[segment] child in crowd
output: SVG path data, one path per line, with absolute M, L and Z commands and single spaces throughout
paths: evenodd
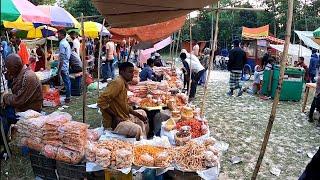
M 253 95 L 258 94 L 260 94 L 261 86 L 261 81 L 263 73 L 263 71 L 262 71 L 260 66 L 258 65 L 255 66 L 254 78 L 253 85 L 252 84 L 252 89 L 248 88 L 244 88 L 244 90 L 243 91 Z

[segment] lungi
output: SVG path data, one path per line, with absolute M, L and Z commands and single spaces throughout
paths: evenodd
M 230 78 L 229 83 L 231 91 L 232 90 L 239 89 L 241 88 L 240 83 L 241 78 L 242 74 L 243 73 L 238 72 L 235 72 L 231 71 L 230 74 Z
M 146 138 L 149 131 L 149 125 L 144 123 L 143 121 L 136 117 L 130 114 L 130 118 L 125 121 L 119 123 L 115 129 L 114 132 L 118 133 L 119 134 L 124 135 L 128 137 L 134 137 L 138 140 L 140 140 L 140 137 L 142 137 Z M 145 117 L 147 117 L 147 115 L 145 111 L 143 110 L 134 110 Z

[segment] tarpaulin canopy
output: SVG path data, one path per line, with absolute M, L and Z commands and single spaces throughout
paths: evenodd
M 27 0 L 1 0 L 1 21 L 14 21 L 19 17 L 21 16 L 24 21 L 29 22 L 36 23 L 49 24 L 50 22 L 50 17 L 39 9 L 37 7 Z
M 314 37 L 316 38 L 320 38 L 320 27 L 316 29 L 313 33 Z
M 289 48 L 288 54 L 292 56 L 296 56 L 309 57 L 311 56 L 312 52 L 311 50 L 301 45 L 297 44 L 291 44 L 290 43 Z M 278 51 L 283 52 L 284 45 L 280 45 L 270 44 L 270 46 Z
M 129 37 L 134 38 L 139 41 L 148 41 L 155 42 L 160 40 L 171 35 L 174 32 L 178 31 L 184 25 L 186 18 L 186 16 L 181 16 L 183 17 L 176 18 L 165 22 L 149 25 L 137 27 L 127 28 L 111 28 L 110 31 L 113 36 L 113 39 L 120 39 L 127 38 Z
M 50 23 L 50 25 L 60 27 L 71 27 L 80 28 L 80 23 L 67 11 L 63 8 L 57 6 L 41 5 L 40 6 L 36 6 L 38 7 L 42 10 L 41 11 L 49 15 L 51 20 Z
M 320 45 L 316 43 L 314 38 L 313 37 L 313 32 L 311 31 L 294 31 L 298 36 L 300 40 L 302 40 L 306 46 L 316 49 L 320 49 Z
M 192 11 L 201 9 L 207 6 L 217 2 L 217 0 L 196 0 L 198 1 L 190 0 L 132 0 L 91 0 L 100 13 L 105 16 L 110 26 L 115 27 L 134 27 L 147 25 L 167 21 L 187 14 Z
M 285 41 L 272 36 L 269 32 L 269 25 L 266 25 L 261 27 L 255 28 L 242 27 L 242 38 L 247 39 L 264 39 L 275 44 L 284 44 Z
M 269 36 L 269 25 L 265 25 L 267 26 L 264 26 L 256 28 L 252 28 L 242 27 L 242 36 L 243 38 L 256 39 L 263 39 L 268 36 Z
M 141 66 L 148 61 L 146 60 L 151 57 L 151 53 L 155 52 L 161 49 L 162 49 L 167 46 L 170 45 L 170 44 L 172 41 L 171 37 L 169 37 L 153 45 L 153 47 L 146 49 L 140 52 L 140 58 L 139 56 L 140 61 L 139 62 Z
M 10 31 L 15 32 L 16 36 L 17 37 L 22 38 L 33 39 L 38 38 L 42 38 L 46 37 L 55 36 L 57 29 L 56 29 L 52 27 L 45 26 L 41 26 L 36 28 L 34 27 L 32 28 L 27 30 L 15 29 L 14 29 Z

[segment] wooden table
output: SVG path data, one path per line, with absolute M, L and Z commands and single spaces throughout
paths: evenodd
M 316 83 L 306 83 L 306 87 L 305 92 L 304 99 L 302 107 L 302 112 L 305 112 L 305 108 L 308 100 L 308 96 L 309 94 L 310 88 L 313 89 L 317 88 L 316 87 Z

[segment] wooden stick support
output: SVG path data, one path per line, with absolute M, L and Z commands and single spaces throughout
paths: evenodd
M 99 98 L 100 92 L 100 81 L 101 65 L 101 58 L 102 42 L 102 36 L 103 28 L 105 24 L 105 19 L 103 19 L 102 27 L 101 28 L 100 33 L 99 46 L 98 61 L 98 67 L 97 69 L 98 73 L 97 84 L 98 82 L 97 87 L 97 92 Z
M 188 95 L 188 100 L 189 102 L 190 90 L 191 92 L 192 76 L 192 32 L 191 17 L 191 16 L 189 12 L 189 37 L 190 41 L 189 43 L 190 53 L 189 51 L 190 58 L 189 56 L 190 60 L 189 69 L 190 70 L 189 75 L 189 83 L 188 81 L 189 86 L 187 95 Z
M 178 57 L 178 50 L 180 42 L 181 30 L 180 28 L 178 35 L 176 46 L 175 57 Z M 176 67 L 176 61 L 174 61 L 174 67 Z
M 82 72 L 82 86 L 83 108 L 83 123 L 87 122 L 86 121 L 86 115 L 87 97 L 87 89 L 86 82 L 87 74 L 86 76 L 87 68 L 86 54 L 85 47 L 85 43 L 84 26 L 84 17 L 82 12 L 81 14 L 81 23 L 82 41 L 82 50 L 81 48 L 82 58 L 83 65 Z
M 169 56 L 171 60 L 172 63 L 172 45 L 173 47 L 172 40 L 173 42 L 172 38 L 172 34 L 170 37 L 171 37 L 170 48 Z M 171 63 L 171 67 L 172 69 L 172 65 Z
M 293 0 L 288 0 L 288 10 L 287 17 L 286 32 L 284 48 L 281 61 L 280 64 L 280 76 L 273 103 L 271 112 L 266 130 L 261 148 L 260 152 L 251 180 L 253 180 L 257 179 L 257 175 L 259 171 L 262 162 L 266 149 L 270 135 L 272 129 L 273 123 L 275 119 L 277 106 L 279 102 L 279 99 L 283 81 L 285 71 L 285 67 L 287 62 L 288 51 L 290 42 L 291 32 L 292 23 L 293 11 Z
M 212 10 L 212 14 L 211 31 L 211 46 L 212 52 L 210 56 L 208 71 L 208 74 L 206 80 L 204 89 L 204 93 L 201 105 L 201 109 L 200 113 L 201 117 L 204 117 L 205 105 L 207 93 L 209 80 L 210 80 L 211 71 L 213 62 L 214 54 L 214 53 L 217 48 L 217 41 L 219 29 L 219 10 L 217 10 L 216 13 L 216 18 L 215 29 L 213 29 L 213 21 L 214 13 Z M 212 40 L 213 36 L 213 31 L 215 31 L 214 36 L 214 40 Z M 218 7 L 219 9 L 219 0 L 217 5 Z

